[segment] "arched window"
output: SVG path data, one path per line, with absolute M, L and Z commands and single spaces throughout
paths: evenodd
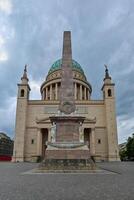
M 108 97 L 111 97 L 112 96 L 112 92 L 111 89 L 108 89 Z
M 20 96 L 23 97 L 24 97 L 24 89 L 21 89 L 21 93 Z

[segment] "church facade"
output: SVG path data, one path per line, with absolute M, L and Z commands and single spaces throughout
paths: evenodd
M 45 158 L 45 154 L 47 147 L 47 142 L 50 142 L 52 139 L 52 125 L 50 119 L 50 117 L 58 115 L 59 106 L 59 102 L 61 83 L 61 73 L 62 59 L 59 59 L 52 65 L 45 79 L 40 88 L 41 96 L 41 100 L 29 100 L 30 92 L 30 87 L 27 72 L 26 66 L 25 65 L 24 73 L 18 86 L 17 106 L 16 111 L 15 141 L 14 142 L 14 151 L 12 160 L 21 162 L 26 161 L 34 162 Z M 88 144 L 90 156 L 93 156 L 96 161 L 118 161 L 119 159 L 116 118 L 115 103 L 116 103 L 114 89 L 115 84 L 113 83 L 106 65 L 104 81 L 101 90 L 103 96 L 103 100 L 94 100 L 91 98 L 92 88 L 91 84 L 88 81 L 84 71 L 81 66 L 77 61 L 73 60 L 71 66 L 73 74 L 74 97 L 76 109 L 75 114 L 85 118 L 81 128 L 80 133 L 80 137 L 83 138 L 84 143 Z

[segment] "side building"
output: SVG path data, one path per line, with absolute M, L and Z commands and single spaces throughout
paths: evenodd
M 13 140 L 9 139 L 11 138 L 9 137 L 5 134 L 6 133 L 0 132 L 0 161 L 10 161 L 12 157 L 13 153 Z
M 27 75 L 27 70 L 25 66 L 23 77 L 22 75 L 21 81 L 18 85 L 17 110 L 16 115 L 16 123 L 14 151 L 13 157 L 13 161 L 37 161 L 38 158 L 45 158 L 45 151 L 47 147 L 47 141 L 51 141 L 51 127 L 52 125 L 49 118 L 50 117 L 58 114 L 59 103 L 59 99 L 61 84 L 61 71 L 62 59 L 60 59 L 54 62 L 40 88 L 41 96 L 41 100 L 29 100 L 30 89 L 29 82 Z M 99 100 L 94 100 L 91 98 L 92 88 L 91 84 L 89 83 L 87 79 L 84 71 L 80 64 L 76 61 L 72 60 L 73 81 L 74 87 L 74 93 L 76 109 L 76 114 L 85 117 L 84 123 L 82 125 L 82 132 L 85 143 L 89 142 L 89 147 L 90 155 L 94 157 L 98 161 L 118 161 L 119 159 L 116 118 L 115 103 L 116 103 L 114 90 L 115 84 L 113 83 L 108 71 L 108 68 L 106 67 L 104 79 L 102 87 L 101 87 L 103 99 Z

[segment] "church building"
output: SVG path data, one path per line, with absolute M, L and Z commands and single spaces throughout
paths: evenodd
M 50 119 L 53 116 L 58 116 L 59 114 L 60 90 L 61 86 L 62 66 L 62 59 L 59 59 L 53 63 L 49 70 L 45 80 L 44 80 L 40 87 L 41 99 L 39 100 L 30 100 L 30 88 L 28 76 L 27 71 L 27 67 L 25 66 L 24 72 L 20 82 L 18 85 L 18 93 L 17 100 L 16 117 L 15 136 L 14 147 L 14 151 L 12 160 L 15 162 L 19 161 L 20 162 L 26 161 L 35 162 L 44 159 L 46 154 L 47 144 L 53 140 L 52 135 L 52 129 L 53 125 Z M 101 78 L 103 79 L 103 84 L 99 91 L 102 93 L 103 98 L 100 100 L 93 100 L 91 95 L 92 93 L 92 88 L 91 84 L 87 81 L 86 73 L 79 63 L 72 58 L 71 70 L 72 70 L 75 106 L 76 108 L 74 115 L 84 117 L 84 120 L 80 128 L 80 141 L 82 140 L 86 144 L 88 144 L 89 151 L 89 155 L 93 157 L 97 161 L 118 161 L 119 157 L 117 131 L 115 104 L 116 102 L 114 89 L 115 85 L 112 81 L 112 79 L 109 74 L 107 66 L 105 66 L 105 76 Z M 63 38 L 63 47 L 65 42 Z M 70 38 L 70 44 L 71 42 L 71 36 Z M 68 31 L 63 32 L 67 33 Z

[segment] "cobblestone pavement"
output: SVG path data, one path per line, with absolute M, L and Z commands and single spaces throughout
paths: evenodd
M 134 162 L 127 162 L 99 163 L 98 165 L 102 168 L 115 173 L 89 174 L 27 174 L 23 173 L 37 167 L 37 164 L 31 163 L 0 163 L 0 200 L 76 200 L 74 199 L 81 200 L 98 200 L 96 199 L 103 200 L 134 200 Z

